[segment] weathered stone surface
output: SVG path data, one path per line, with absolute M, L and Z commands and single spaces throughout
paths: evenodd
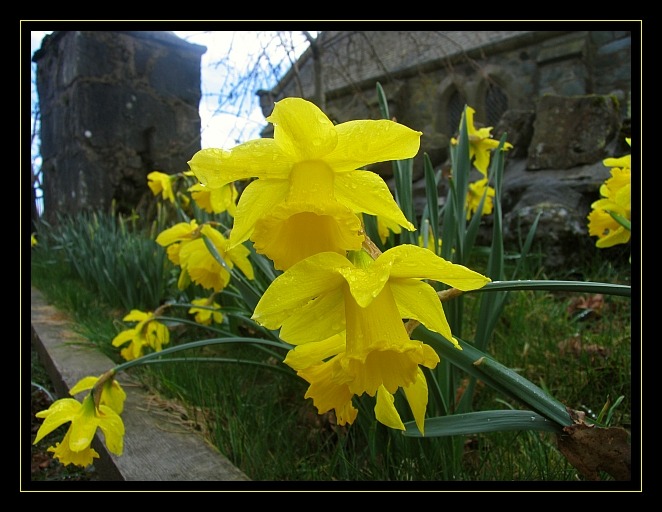
M 509 159 L 522 158 L 526 158 L 533 134 L 533 125 L 535 117 L 535 110 L 518 110 L 513 109 L 505 111 L 499 122 L 493 129 L 492 134 L 495 139 L 499 141 L 504 132 L 507 136 L 507 141 L 514 146 L 508 153 Z
M 543 169 L 567 169 L 574 166 L 596 162 L 607 156 L 606 148 L 618 133 L 621 123 L 618 103 L 614 97 L 602 95 L 590 95 L 566 97 L 553 95 L 544 95 L 539 99 L 535 116 L 533 137 L 529 146 L 527 167 L 532 170 Z
M 588 236 L 587 216 L 590 211 L 590 204 L 599 197 L 599 187 L 604 180 L 609 177 L 609 169 L 600 162 L 565 170 L 544 170 L 533 173 L 526 170 L 526 160 L 509 161 L 504 173 L 504 181 L 502 202 L 504 213 L 504 243 L 511 249 L 518 248 L 536 219 L 540 215 L 534 243 L 544 251 L 543 264 L 549 268 L 558 268 L 574 258 L 594 250 L 595 239 Z
M 58 213 L 71 213 L 94 209 L 108 210 L 114 200 L 118 211 L 132 211 L 148 191 L 146 175 L 155 169 L 169 174 L 188 170 L 187 162 L 200 147 L 200 58 L 206 48 L 185 42 L 169 32 L 111 31 L 58 31 L 47 37 L 33 59 L 37 64 L 37 80 L 41 117 L 41 148 L 45 219 L 54 223 Z
M 532 140 L 537 111 L 507 111 L 493 133 L 498 140 L 502 133 L 507 133 L 507 140 L 515 146 L 506 153 L 502 188 L 503 234 L 507 250 L 517 251 L 536 219 L 540 216 L 534 244 L 543 252 L 542 264 L 548 269 L 558 269 L 574 259 L 595 251 L 595 238 L 588 235 L 588 217 L 592 203 L 600 197 L 599 190 L 601 185 L 610 175 L 610 169 L 602 163 L 602 158 L 593 157 L 590 163 L 531 171 L 528 166 L 526 141 Z M 631 151 L 623 139 L 629 136 L 629 121 L 619 122 L 615 137 L 598 153 L 605 156 L 620 156 Z M 414 202 L 418 213 L 422 213 L 426 203 L 424 179 L 419 179 L 413 184 Z M 478 240 L 486 245 L 490 243 L 492 225 L 490 216 L 485 216 Z M 559 110 L 556 121 L 559 126 L 567 126 L 573 118 L 574 109 Z M 439 195 L 443 200 L 448 192 L 447 180 L 441 179 L 438 189 Z M 469 178 L 472 182 L 481 177 L 474 169 Z M 558 160 L 565 161 L 561 150 L 558 154 L 549 153 Z M 393 190 L 393 179 L 388 181 Z M 563 98 L 566 103 L 573 98 Z M 451 165 L 447 160 L 446 167 Z

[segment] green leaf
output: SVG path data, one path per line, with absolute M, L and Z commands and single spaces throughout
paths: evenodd
M 410 437 L 436 437 L 507 431 L 530 430 L 544 431 L 558 433 L 562 430 L 558 424 L 533 411 L 517 410 L 493 410 L 475 412 L 430 418 L 426 419 L 424 425 L 425 434 L 421 435 L 414 421 L 405 423 L 404 435 Z
M 629 231 L 631 231 L 631 223 L 624 217 L 614 212 L 610 211 L 608 211 L 611 217 L 615 220 L 622 226 Z
M 580 293 L 600 293 L 610 295 L 624 296 L 631 297 L 631 286 L 596 282 L 574 281 L 546 280 L 515 280 L 513 281 L 494 281 L 487 284 L 483 287 L 472 291 L 474 293 L 501 291 L 524 290 L 564 291 Z
M 383 119 L 390 119 L 388 107 L 388 104 L 385 93 L 381 84 L 382 83 L 377 82 L 376 86 L 379 105 L 381 115 Z
M 433 236 L 433 245 L 435 254 L 438 254 L 439 227 L 439 207 L 438 184 L 440 173 L 435 174 L 429 155 L 424 152 L 424 164 L 425 186 L 429 223 L 431 227 Z

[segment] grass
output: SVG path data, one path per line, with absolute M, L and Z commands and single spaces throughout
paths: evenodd
M 405 437 L 373 421 L 371 397 L 363 397 L 358 401 L 359 419 L 349 428 L 336 425 L 332 414 L 319 415 L 309 399 L 304 399 L 307 384 L 290 372 L 285 372 L 277 357 L 251 346 L 223 345 L 190 352 L 189 357 L 211 356 L 237 360 L 250 359 L 261 361 L 264 366 L 236 363 L 199 362 L 152 364 L 130 370 L 165 398 L 181 401 L 212 443 L 254 481 L 575 481 L 583 479 L 556 448 L 554 434 L 525 431 L 423 439 Z M 609 425 L 631 428 L 631 321 L 630 300 L 622 297 L 578 297 L 574 294 L 533 291 L 512 291 L 488 350 L 497 359 L 547 391 L 568 406 L 596 419 L 602 410 L 609 411 Z M 118 351 L 109 344 L 122 327 L 119 321 L 127 312 L 122 302 L 100 294 L 93 275 L 80 273 L 69 261 L 70 251 L 53 247 L 56 242 L 63 247 L 63 238 L 51 238 L 44 231 L 32 253 L 31 271 L 32 285 L 42 291 L 51 304 L 71 314 L 79 332 L 119 363 Z M 547 279 L 572 279 L 629 284 L 629 266 L 610 264 L 610 254 L 597 252 L 595 259 L 565 271 L 565 275 L 542 276 Z M 472 400 L 473 410 L 519 408 L 518 404 L 478 384 Z M 135 256 L 139 268 L 149 266 L 151 248 L 131 240 L 143 234 L 127 232 L 115 242 L 127 241 L 127 246 L 147 248 Z M 173 343 L 180 343 L 204 334 L 201 330 L 172 328 Z M 466 326 L 478 310 L 478 294 L 465 296 Z M 541 269 L 529 268 L 523 279 L 541 278 Z M 77 222 L 64 227 L 73 238 Z M 121 283 L 130 283 L 124 267 Z M 169 273 L 160 268 L 166 283 Z

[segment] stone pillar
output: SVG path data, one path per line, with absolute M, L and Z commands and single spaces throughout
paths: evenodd
M 44 205 L 44 219 L 53 223 L 58 212 L 71 214 L 84 210 L 108 210 L 114 199 L 119 211 L 131 211 L 148 190 L 146 175 L 153 170 L 174 174 L 188 169 L 187 162 L 200 147 L 201 122 L 198 109 L 201 96 L 200 61 L 206 47 L 185 42 L 169 31 L 59 31 L 47 36 L 33 59 L 37 64 L 37 85 L 41 117 L 41 146 Z

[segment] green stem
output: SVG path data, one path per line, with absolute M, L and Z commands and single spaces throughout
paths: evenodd
M 158 364 L 175 362 L 184 363 L 198 362 L 199 363 L 231 363 L 248 365 L 264 367 L 269 369 L 278 371 L 286 374 L 299 380 L 299 376 L 287 367 L 284 368 L 280 366 L 268 363 L 258 361 L 241 359 L 213 357 L 193 357 L 189 358 L 185 357 L 179 357 L 177 358 L 172 358 L 144 361 L 144 364 Z
M 592 293 L 600 293 L 610 295 L 626 296 L 631 297 L 631 286 L 595 282 L 573 281 L 541 280 L 517 280 L 515 281 L 494 281 L 487 284 L 483 287 L 472 291 L 473 292 L 502 291 L 522 290 L 561 291 Z
M 215 338 L 204 340 L 195 341 L 172 347 L 148 354 L 136 359 L 118 365 L 112 370 L 116 373 L 127 370 L 132 367 L 144 364 L 154 359 L 174 353 L 185 350 L 212 345 L 230 343 L 245 343 L 269 345 L 288 350 L 293 347 L 283 342 L 273 341 L 255 338 L 241 337 L 228 337 L 226 338 Z

